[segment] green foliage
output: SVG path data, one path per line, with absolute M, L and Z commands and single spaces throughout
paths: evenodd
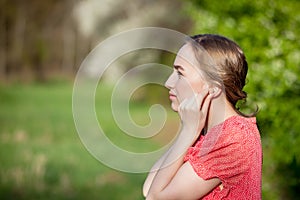
M 230 0 L 225 2 L 205 0 L 193 0 L 185 3 L 185 7 L 186 13 L 192 17 L 194 22 L 194 27 L 193 34 L 206 33 L 214 33 L 226 36 L 234 40 L 241 46 L 245 53 L 249 64 L 248 83 L 245 88 L 249 95 L 248 103 L 259 106 L 260 111 L 258 115 L 258 121 L 263 139 L 264 155 L 264 167 L 263 194 L 265 199 L 279 199 L 284 197 L 292 199 L 296 197 L 296 193 L 300 186 L 299 169 L 300 171 L 300 134 L 299 136 L 300 124 L 299 112 L 300 104 L 300 43 L 298 38 L 300 31 L 300 2 L 295 0 L 283 1 L 285 0 L 263 0 L 259 1 L 243 0 Z

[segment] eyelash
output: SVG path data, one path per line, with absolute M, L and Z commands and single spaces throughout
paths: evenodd
M 181 72 L 177 70 L 177 74 L 180 76 L 184 75 L 181 73 Z

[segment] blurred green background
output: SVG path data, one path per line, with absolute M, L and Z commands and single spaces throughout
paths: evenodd
M 247 57 L 249 65 L 248 81 L 245 89 L 250 96 L 243 109 L 248 112 L 257 105 L 260 109 L 257 118 L 262 137 L 264 154 L 263 171 L 263 199 L 297 199 L 300 188 L 300 111 L 300 84 L 299 79 L 300 71 L 300 0 L 262 0 L 258 1 L 242 0 L 215 1 L 211 0 L 161 0 L 157 1 L 141 0 L 42 0 L 0 0 L 0 159 L 0 199 L 9 199 L 142 199 L 141 186 L 147 174 L 133 174 L 116 171 L 105 166 L 91 156 L 80 141 L 76 131 L 72 116 L 72 97 L 73 81 L 82 61 L 97 44 L 110 36 L 132 28 L 148 26 L 157 26 L 173 29 L 191 35 L 201 33 L 217 33 L 233 39 L 242 47 Z M 137 151 L 152 149 L 170 138 L 178 125 L 178 119 L 175 114 L 168 110 L 171 117 L 161 135 L 146 144 L 135 141 L 127 141 L 115 135 L 120 132 L 113 122 L 107 103 L 111 94 L 111 84 L 115 78 L 107 73 L 97 93 L 97 112 L 99 119 L 106 120 L 104 128 L 113 141 L 121 145 L 128 146 Z M 149 87 L 140 90 L 135 94 L 131 106 L 133 118 L 141 124 L 148 122 L 147 114 L 149 106 L 157 101 L 168 106 L 167 91 L 161 88 Z M 125 70 L 138 64 L 156 61 L 170 66 L 174 57 L 163 52 L 151 52 L 119 60 L 120 71 L 116 70 L 112 74 L 122 74 Z

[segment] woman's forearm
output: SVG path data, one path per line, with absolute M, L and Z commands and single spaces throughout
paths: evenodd
M 153 167 L 154 171 L 149 174 L 145 182 L 143 190 L 144 194 L 147 198 L 145 199 L 159 199 L 160 196 L 163 196 L 163 192 L 164 190 L 172 180 L 178 170 L 182 165 L 184 160 L 184 156 L 187 150 L 194 142 L 194 138 L 189 137 L 187 134 L 189 133 L 183 129 L 174 143 L 171 147 Z
M 176 173 L 182 165 L 183 163 L 183 156 L 181 156 L 181 157 L 174 161 L 173 163 L 166 167 L 164 167 L 158 170 L 153 178 L 152 182 L 147 195 L 146 196 L 146 200 L 156 200 L 163 199 L 164 194 L 164 190 L 172 180 Z
M 154 178 L 156 175 L 158 171 L 162 166 L 168 154 L 169 154 L 170 148 L 160 157 L 160 158 L 153 166 L 150 171 L 144 183 L 143 188 L 143 194 L 145 198 L 148 194 L 148 192 L 152 183 Z

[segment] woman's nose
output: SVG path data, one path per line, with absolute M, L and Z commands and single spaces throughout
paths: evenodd
M 165 87 L 169 89 L 170 89 L 174 88 L 176 81 L 176 75 L 174 71 L 169 77 L 165 83 Z

